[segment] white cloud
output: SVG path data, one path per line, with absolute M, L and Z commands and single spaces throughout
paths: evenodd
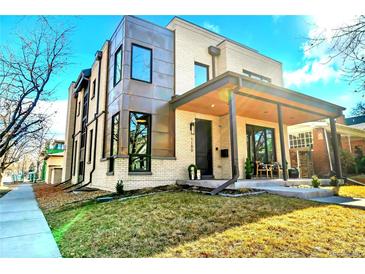
M 339 70 L 335 69 L 334 65 L 325 61 L 320 59 L 319 60 L 311 60 L 307 61 L 305 65 L 297 70 L 284 72 L 284 81 L 286 86 L 291 87 L 298 87 L 303 84 L 307 84 L 316 82 L 320 81 L 324 81 L 326 82 L 333 78 L 337 79 L 340 77 L 341 73 Z
M 38 102 L 37 107 L 37 111 L 41 111 L 47 114 L 51 115 L 50 122 L 50 128 L 49 137 L 56 139 L 61 139 L 62 141 L 65 137 L 66 124 L 67 114 L 67 100 L 58 100 L 54 101 L 42 101 Z
M 344 64 L 339 63 L 339 59 L 330 60 L 329 53 L 331 38 L 334 32 L 337 28 L 350 23 L 354 20 L 354 15 L 349 15 L 340 16 L 336 15 L 325 15 L 321 14 L 320 16 L 314 16 L 308 17 L 308 23 L 311 27 L 307 35 L 309 39 L 313 39 L 317 37 L 321 34 L 321 36 L 325 37 L 326 41 L 319 46 L 312 47 L 311 42 L 306 42 L 302 45 L 304 65 L 296 70 L 284 72 L 284 82 L 287 87 L 298 87 L 301 85 L 321 81 L 328 81 L 332 79 L 338 79 L 341 75 L 340 67 Z
M 211 23 L 207 21 L 206 21 L 203 23 L 203 27 L 214 32 L 219 33 L 220 33 L 220 27 L 217 25 Z

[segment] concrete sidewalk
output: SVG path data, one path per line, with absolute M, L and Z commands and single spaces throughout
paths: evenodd
M 322 203 L 333 204 L 341 205 L 344 206 L 357 208 L 365 210 L 365 199 L 363 198 L 357 198 L 345 197 L 337 196 L 333 196 L 331 197 L 318 197 L 310 199 L 310 200 Z
M 0 258 L 55 258 L 62 257 L 46 220 L 42 212 L 38 206 L 31 184 L 25 184 L 17 187 L 8 193 L 0 199 Z

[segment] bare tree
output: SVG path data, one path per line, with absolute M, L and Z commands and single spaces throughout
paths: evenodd
M 337 61 L 342 70 L 344 79 L 348 81 L 351 85 L 356 86 L 354 92 L 361 93 L 363 98 L 365 95 L 365 16 L 361 15 L 354 18 L 353 22 L 331 30 L 323 30 L 316 36 L 310 40 L 308 50 L 315 48 L 326 46 L 329 47 L 327 51 L 329 55 L 328 62 Z M 352 110 L 353 115 L 365 115 L 365 102 L 359 101 Z
M 52 25 L 47 17 L 39 17 L 37 21 L 37 27 L 29 32 L 17 34 L 19 46 L 5 47 L 1 48 L 0 55 L 0 166 L 6 167 L 9 163 L 9 159 L 16 159 L 16 154 L 22 151 L 24 146 L 29 146 L 29 139 L 34 139 L 38 132 L 47 127 L 47 121 L 50 114 L 41 109 L 37 108 L 37 106 L 41 100 L 47 100 L 51 97 L 53 90 L 49 85 L 50 80 L 61 70 L 68 64 L 69 49 L 68 46 L 68 38 L 71 28 L 60 27 Z

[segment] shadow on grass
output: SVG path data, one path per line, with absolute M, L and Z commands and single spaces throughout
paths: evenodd
M 172 192 L 158 194 L 122 202 L 117 200 L 107 203 L 90 203 L 63 209 L 59 211 L 49 212 L 46 216 L 59 245 L 63 257 L 150 257 L 163 252 L 169 248 L 181 245 L 188 242 L 192 242 L 216 233 L 220 233 L 231 228 L 259 221 L 264 218 L 286 214 L 299 209 L 322 206 L 320 204 L 313 202 L 267 194 L 237 198 L 228 198 L 217 196 L 211 196 L 187 192 Z

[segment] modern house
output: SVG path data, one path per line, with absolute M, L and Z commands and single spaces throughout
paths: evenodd
M 76 81 L 70 85 L 66 135 L 66 149 L 64 161 L 63 181 L 114 191 L 117 180 L 123 180 L 125 189 L 134 189 L 172 184 L 188 178 L 188 165 L 196 164 L 204 179 L 219 179 L 227 181 L 225 186 L 245 177 L 245 158 L 251 158 L 254 162 L 268 163 L 279 162 L 283 169 L 282 179 L 287 180 L 286 164 L 290 157 L 287 126 L 329 118 L 332 137 L 337 135 L 335 119 L 341 116 L 344 108 L 322 100 L 283 88 L 283 72 L 281 63 L 251 48 L 175 16 L 165 28 L 132 16 L 125 16 L 111 37 L 96 54 L 94 62 L 90 68 L 82 70 Z M 341 177 L 341 169 L 337 139 L 333 137 L 334 169 Z
M 334 152 L 332 148 L 332 143 L 330 131 L 330 125 L 327 120 L 323 120 L 290 126 L 288 127 L 290 155 L 290 165 L 299 169 L 300 177 L 308 178 L 315 174 L 324 177 L 329 177 L 335 166 L 334 156 Z M 356 128 L 343 124 L 344 120 L 342 119 L 337 119 L 336 127 L 339 146 L 341 150 L 349 152 L 356 158 L 360 153 L 362 156 L 365 151 L 365 131 L 362 129 Z

